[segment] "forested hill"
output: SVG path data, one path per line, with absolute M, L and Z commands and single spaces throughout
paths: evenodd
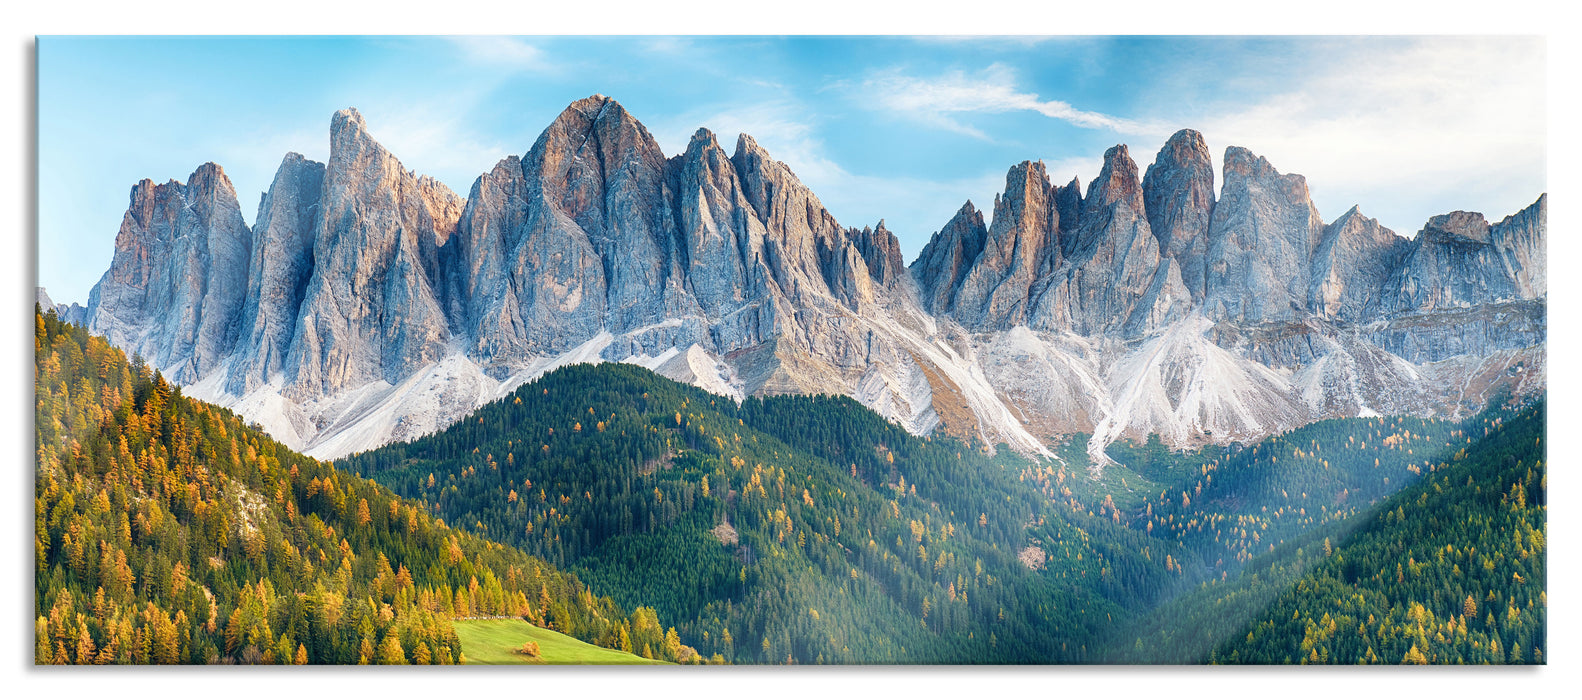
M 1496 425 L 1449 465 L 1392 497 L 1341 547 L 1325 554 L 1323 561 L 1285 593 L 1238 636 L 1217 649 L 1210 659 L 1230 663 L 1416 663 L 1420 664 L 1543 663 L 1547 628 L 1546 561 L 1547 479 L 1542 444 L 1545 433 L 1545 405 L 1541 402 Z
M 449 521 L 564 565 L 629 605 L 642 600 L 676 623 L 684 642 L 737 663 L 1064 662 L 1090 660 L 1102 631 L 1174 575 L 1147 559 L 1145 533 L 1120 527 L 1096 539 L 1077 525 L 1074 517 L 1022 479 L 1029 463 L 1015 457 L 990 458 L 952 441 L 917 438 L 847 398 L 784 396 L 736 403 L 629 365 L 607 364 L 557 369 L 439 434 L 343 460 L 407 497 L 424 499 Z
M 427 504 L 448 521 L 569 568 L 625 605 L 652 604 L 689 645 L 736 663 L 986 663 L 1114 661 L 1199 662 L 1315 565 L 1314 546 L 1339 547 L 1401 489 L 1460 463 L 1511 414 L 1503 407 L 1459 422 L 1375 417 L 1321 422 L 1253 445 L 1173 453 L 1157 443 L 1112 448 L 1117 463 L 1096 474 L 1084 469 L 1085 441 L 1078 435 L 1059 451 L 1064 462 L 987 455 L 953 440 L 918 438 L 847 398 L 788 396 L 730 401 L 625 364 L 574 365 L 551 372 L 440 433 L 349 458 L 341 463 Z
M 462 660 L 461 646 L 450 622 L 451 617 L 517 615 L 604 647 L 648 649 L 653 657 L 696 661 L 696 654 L 665 634 L 651 609 L 630 610 L 595 594 L 575 577 L 518 550 L 449 527 L 419 503 L 402 499 L 382 487 L 286 449 L 230 412 L 184 397 L 160 375 L 52 313 L 36 315 L 35 664 L 217 663 L 450 664 Z

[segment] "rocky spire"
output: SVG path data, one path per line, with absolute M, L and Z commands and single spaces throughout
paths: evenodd
M 194 382 L 209 373 L 235 346 L 247 283 L 251 236 L 242 218 L 233 187 L 220 166 L 207 162 L 191 174 L 185 184 L 173 180 L 159 186 L 145 179 L 132 189 L 129 206 L 116 239 L 116 251 L 110 268 L 91 291 L 88 312 L 90 331 L 108 336 L 113 344 L 142 355 L 177 382 Z
M 1061 269 L 1044 280 L 1036 294 L 1036 310 L 1030 325 L 1050 330 L 1072 330 L 1083 335 L 1120 334 L 1129 338 L 1181 317 L 1190 306 L 1190 298 L 1173 263 L 1163 256 L 1144 215 L 1144 201 L 1136 167 L 1123 144 L 1106 151 L 1103 168 L 1088 188 L 1079 223 L 1073 234 L 1069 255 Z
M 1410 242 L 1365 216 L 1355 206 L 1338 219 L 1325 227 L 1312 261 L 1309 295 L 1309 308 L 1320 317 L 1354 322 L 1363 319 L 1377 303 L 1385 283 L 1411 247 Z
M 983 250 L 987 236 L 987 230 L 982 216 L 969 199 L 943 228 L 936 232 L 909 268 L 917 282 L 924 309 L 935 314 L 945 314 L 954 306 L 958 289 Z
M 1026 321 L 1029 292 L 1043 268 L 1059 265 L 1059 211 L 1049 203 L 1051 188 L 1042 162 L 1025 161 L 1009 169 L 1004 194 L 996 197 L 994 215 L 981 252 L 956 293 L 952 316 L 970 328 L 1009 327 Z
M 315 269 L 305 292 L 288 360 L 288 395 L 298 399 L 312 398 L 377 381 L 397 383 L 414 370 L 442 357 L 450 334 L 445 316 L 431 284 L 436 252 L 454 230 L 464 202 L 437 181 L 411 173 L 368 133 L 363 118 L 354 108 L 338 111 L 332 119 L 330 156 L 324 176 L 321 216 L 314 242 Z
M 603 308 L 611 326 L 626 327 L 654 320 L 657 315 L 654 302 L 663 299 L 672 259 L 673 219 L 665 214 L 663 193 L 665 156 L 649 132 L 616 101 L 598 94 L 569 105 L 523 159 L 524 174 L 542 195 L 529 201 L 534 204 L 541 202 L 574 221 L 604 265 L 606 297 Z
M 447 278 L 446 313 L 452 325 L 470 336 L 470 350 L 474 356 L 484 361 L 528 352 L 523 345 L 527 330 L 518 293 L 525 280 L 517 280 L 515 273 L 516 255 L 526 226 L 528 186 L 518 156 L 508 156 L 482 175 L 472 185 L 455 234 L 441 252 L 441 265 L 454 273 Z
M 237 359 L 232 365 L 226 388 L 230 393 L 241 395 L 269 380 L 270 376 L 284 369 L 301 304 L 313 270 L 313 248 L 321 214 L 320 200 L 326 166 L 289 152 L 277 170 L 268 192 L 262 197 L 252 232 L 252 252 L 246 299 L 242 310 Z
M 845 230 L 824 207 L 813 192 L 803 184 L 785 164 L 771 157 L 750 135 L 740 134 L 731 159 L 740 182 L 743 194 L 765 229 L 765 254 L 769 269 L 780 289 L 792 299 L 807 303 L 817 296 L 832 296 L 833 278 L 830 273 L 834 270 L 848 243 Z
M 1310 263 L 1324 226 L 1310 199 L 1305 178 L 1297 174 L 1282 175 L 1265 159 L 1244 148 L 1232 146 L 1227 149 L 1224 161 L 1224 182 L 1219 202 L 1214 206 L 1209 231 L 1206 262 L 1204 311 L 1210 318 L 1250 322 L 1289 320 L 1302 316 L 1306 310 Z
M 718 319 L 727 327 L 714 335 L 721 341 L 720 347 L 733 349 L 754 346 L 773 333 L 775 306 L 755 304 L 770 295 L 771 275 L 765 260 L 766 227 L 748 198 L 732 161 L 709 130 L 700 128 L 692 137 L 685 152 L 671 163 L 669 181 L 675 200 L 674 211 L 679 232 L 682 270 L 690 295 L 703 314 Z
M 1214 176 L 1210 153 L 1201 134 L 1191 129 L 1183 129 L 1174 134 L 1159 152 L 1143 179 L 1144 202 L 1150 227 L 1164 254 L 1175 261 L 1181 272 L 1182 280 L 1196 303 L 1204 298 L 1204 260 L 1207 249 L 1209 223 L 1214 203 Z
M 1062 254 L 1069 256 L 1071 252 L 1070 247 L 1076 241 L 1075 232 L 1080 223 L 1083 204 L 1080 180 L 1075 176 L 1068 184 L 1054 189 L 1050 198 L 1052 206 L 1058 219 Z
M 1506 258 L 1495 244 L 1492 228 L 1481 213 L 1455 211 L 1430 218 L 1414 240 L 1410 251 L 1386 284 L 1382 295 L 1381 308 L 1388 313 L 1395 313 L 1469 307 L 1477 304 L 1521 298 L 1517 281 L 1506 264 Z
M 864 260 L 873 280 L 880 285 L 891 285 L 902 279 L 906 269 L 897 236 L 886 228 L 885 222 L 882 218 L 872 229 L 866 227 L 859 233 L 852 235 L 853 244 Z

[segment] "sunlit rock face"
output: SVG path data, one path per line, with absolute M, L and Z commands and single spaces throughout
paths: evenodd
M 207 163 L 182 182 L 134 186 L 112 264 L 84 307 L 39 302 L 79 317 L 120 347 L 139 353 L 194 395 L 235 409 L 294 447 L 329 458 L 438 430 L 545 371 L 571 362 L 628 361 L 734 399 L 777 393 L 847 394 L 917 434 L 939 433 L 1042 457 L 1067 433 L 1090 432 L 1094 462 L 1107 462 L 1106 443 L 1158 434 L 1171 446 L 1253 439 L 1326 417 L 1380 413 L 1464 415 L 1487 396 L 1544 391 L 1546 197 L 1496 224 L 1464 211 L 1435 217 L 1410 240 L 1352 209 L 1326 226 L 1309 199 L 1306 181 L 1241 148 L 1228 148 L 1218 197 L 1208 143 L 1192 129 L 1173 134 L 1143 173 L 1124 144 L 1110 148 L 1092 181 L 1053 185 L 1039 160 L 1012 165 L 989 213 L 967 201 L 907 266 L 897 236 L 883 224 L 844 227 L 787 166 L 744 133 L 729 150 L 700 128 L 680 153 L 667 158 L 644 126 L 616 101 L 598 94 L 570 104 L 523 154 L 507 156 L 474 182 L 465 199 L 399 163 L 352 108 L 333 115 L 326 164 L 287 154 L 248 228 L 222 170 Z
M 171 181 L 158 185 L 147 179 L 133 187 L 128 208 L 118 233 L 111 267 L 91 291 L 87 313 L 90 331 L 107 336 L 112 343 L 149 360 L 178 382 L 192 382 L 212 371 L 236 344 L 249 274 L 251 234 L 242 217 L 233 187 L 220 166 L 206 162 L 183 182 Z

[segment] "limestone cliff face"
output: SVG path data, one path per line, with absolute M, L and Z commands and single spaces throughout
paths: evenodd
M 1192 303 L 1174 260 L 1161 256 L 1161 247 L 1148 226 L 1142 189 L 1137 177 L 1137 168 L 1123 144 L 1107 151 L 1101 173 L 1089 186 L 1078 223 L 1071 235 L 1070 250 L 1035 287 L 1035 306 L 1031 326 L 1041 330 L 1074 332 L 1084 336 L 1103 335 L 1136 337 L 1183 317 Z
M 1143 179 L 1144 206 L 1150 227 L 1164 255 L 1173 260 L 1193 301 L 1201 302 L 1205 295 L 1205 262 L 1211 216 L 1215 203 L 1214 176 L 1210 152 L 1201 133 L 1184 128 L 1172 136 L 1158 154 Z
M 251 235 L 243 220 L 232 185 L 219 166 L 208 162 L 191 174 L 186 183 L 172 181 L 159 185 L 145 179 L 132 189 L 129 206 L 116 239 L 116 251 L 110 268 L 90 292 L 88 315 L 90 331 L 107 336 L 116 345 L 147 358 L 177 382 L 194 382 L 216 367 L 236 343 L 247 282 Z
M 909 269 L 919 285 L 923 307 L 932 313 L 943 315 L 954 307 L 959 288 L 986 245 L 987 231 L 982 214 L 969 200 L 942 229 L 936 232 Z
M 1392 272 L 1399 266 L 1411 247 L 1410 242 L 1361 214 L 1356 206 L 1325 227 L 1311 263 L 1308 304 L 1314 314 L 1327 319 L 1338 319 L 1350 322 L 1365 322 L 1376 312 L 1384 286 Z
M 442 357 L 449 339 L 447 321 L 430 282 L 436 253 L 454 230 L 464 202 L 437 181 L 410 173 L 368 133 L 362 115 L 350 109 L 337 112 L 332 120 L 330 158 L 324 175 L 321 218 L 315 234 L 315 268 L 307 285 L 287 364 L 288 395 L 305 400 L 378 381 L 395 384 L 413 371 Z
M 1305 178 L 1296 174 L 1282 175 L 1266 160 L 1243 148 L 1228 147 L 1224 160 L 1224 184 L 1211 219 L 1206 256 L 1204 311 L 1211 319 L 1250 323 L 1291 320 L 1301 317 L 1307 308 L 1309 268 L 1324 226 L 1309 196 Z
M 1439 361 L 1458 356 L 1485 356 L 1498 351 L 1542 344 L 1546 337 L 1546 221 L 1547 195 L 1527 208 L 1491 226 L 1482 214 L 1458 211 L 1433 217 L 1406 249 L 1400 265 L 1393 269 L 1381 288 L 1375 317 L 1389 319 L 1371 335 L 1382 347 L 1414 361 Z
M 1517 295 L 1524 299 L 1535 299 L 1547 296 L 1546 266 L 1547 197 L 1546 193 L 1528 207 L 1494 225 L 1491 231 L 1491 241 L 1499 252 L 1506 274 L 1513 280 Z
M 432 432 L 543 371 L 568 362 L 627 361 L 730 397 L 784 393 L 845 393 L 919 434 L 934 431 L 1039 455 L 1062 433 L 1089 432 L 1093 463 L 1104 464 L 1109 441 L 1159 434 L 1174 446 L 1260 437 L 1324 417 L 1378 413 L 1463 415 L 1496 391 L 1542 392 L 1546 330 L 1546 197 L 1495 224 L 1466 211 L 1433 217 L 1414 240 L 1402 239 L 1354 209 L 1325 226 L 1309 199 L 1305 181 L 1238 147 L 1228 148 L 1218 201 L 1206 142 L 1191 129 L 1172 135 L 1142 177 L 1125 144 L 1110 148 L 1084 197 L 1080 181 L 1053 187 L 1040 161 L 1011 166 L 989 219 L 968 201 L 933 237 L 909 267 L 885 222 L 862 228 L 842 226 L 787 166 L 744 133 L 728 153 L 708 129 L 697 130 L 682 153 L 666 158 L 646 129 L 615 100 L 596 95 L 570 104 L 523 155 L 506 157 L 474 182 L 465 201 L 434 180 L 407 171 L 351 108 L 333 115 L 327 164 L 286 155 L 249 230 L 220 167 L 208 163 L 183 182 L 137 184 L 117 239 L 115 258 L 82 312 L 38 298 L 61 313 L 84 313 L 88 324 L 201 396 L 237 409 L 292 445 L 326 458 Z
M 314 242 L 321 219 L 325 166 L 292 152 L 284 158 L 267 193 L 262 198 L 252 231 L 252 252 L 235 362 L 231 365 L 227 387 L 232 393 L 245 394 L 285 369 L 300 309 L 314 266 Z
M 1402 264 L 1387 283 L 1382 300 L 1383 310 L 1393 313 L 1469 307 L 1482 302 L 1514 299 L 1519 296 L 1515 278 L 1506 271 L 1504 257 L 1493 241 L 1490 225 L 1480 213 L 1457 211 L 1431 218 L 1419 234 Z
M 1042 162 L 1024 161 L 1009 170 L 1004 193 L 996 197 L 993 216 L 982 251 L 956 291 L 951 315 L 966 326 L 973 329 L 1006 328 L 1027 322 L 1031 292 L 1042 271 L 1060 267 L 1061 251 L 1059 211 L 1050 195 L 1051 187 Z

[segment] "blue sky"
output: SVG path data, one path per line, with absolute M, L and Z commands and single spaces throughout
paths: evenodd
M 566 103 L 597 92 L 617 98 L 648 127 L 668 154 L 678 153 L 697 126 L 710 127 L 728 147 L 744 131 L 797 172 L 844 225 L 861 227 L 885 218 L 910 260 L 965 199 L 989 210 L 1011 164 L 1042 158 L 1057 181 L 1092 180 L 1104 149 L 1123 142 L 1143 170 L 1176 128 L 1203 130 L 1217 162 L 1227 145 L 1247 146 L 1285 172 L 1304 173 L 1326 222 L 1354 204 L 1400 234 L 1412 235 L 1430 215 L 1457 209 L 1481 211 L 1496 220 L 1525 206 L 1546 189 L 1545 45 L 1535 38 L 1093 37 L 1062 38 L 498 37 L 89 38 L 43 37 L 38 41 L 39 137 L 39 281 L 57 301 L 82 301 L 108 265 L 130 187 L 142 178 L 183 180 L 205 160 L 220 163 L 234 182 L 248 223 L 285 152 L 325 159 L 331 113 L 349 105 L 361 110 L 372 133 L 412 170 L 435 176 L 465 197 L 474 179 L 504 156 L 524 153 Z

